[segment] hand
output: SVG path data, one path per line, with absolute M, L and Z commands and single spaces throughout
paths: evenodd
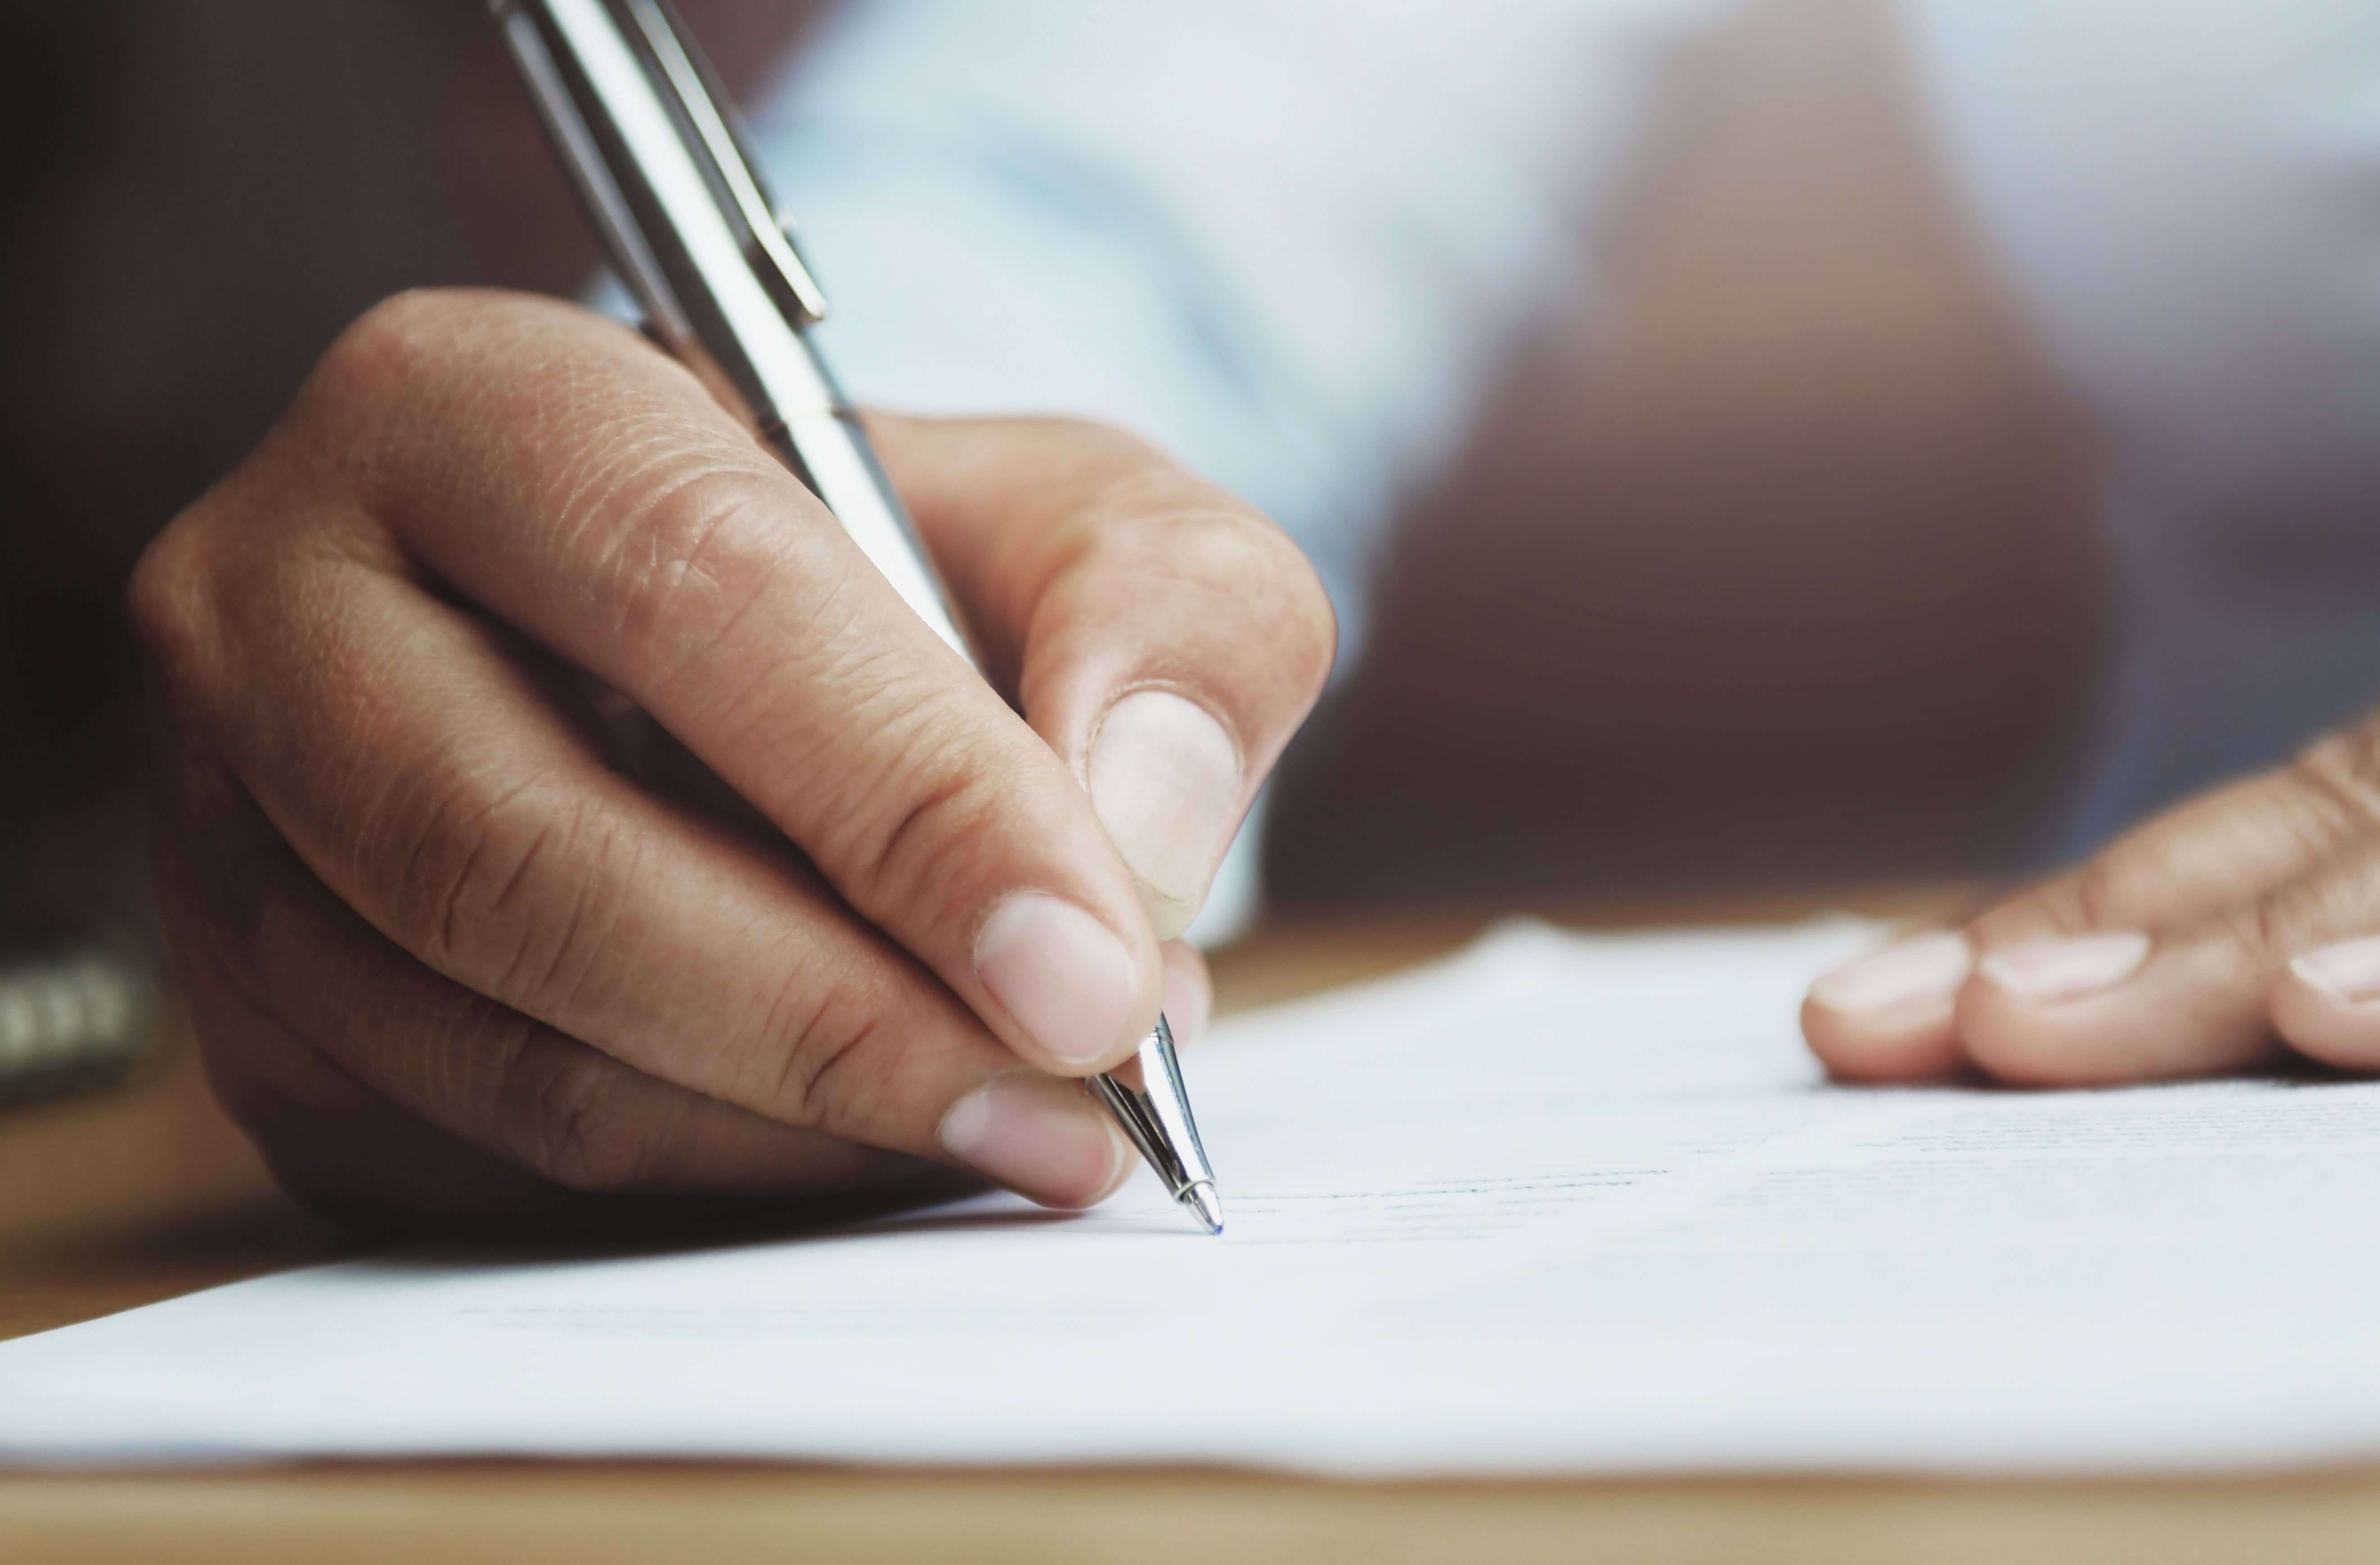
M 815 500 L 680 368 L 620 326 L 555 302 L 480 292 L 396 297 L 346 333 L 258 452 L 159 538 L 131 585 L 156 729 L 156 871 L 180 985 L 216 1088 L 295 1191 L 341 1212 L 382 1220 L 543 1225 L 627 1209 L 626 1196 L 831 1197 L 955 1166 L 1062 1207 L 1097 1201 L 1132 1170 L 1131 1149 L 1074 1078 L 1125 1062 L 1161 1004 L 1194 1031 L 1207 1010 L 1203 967 L 1178 941 L 1256 788 L 1317 695 L 1331 655 L 1332 619 L 1309 567 L 1269 522 L 1125 435 L 1065 420 L 878 421 L 879 447 L 1018 712 L 916 620 Z M 623 774 L 609 720 L 632 702 L 748 807 L 741 819 L 698 809 Z
M 2079 867 L 1995 905 L 1957 930 L 1919 935 L 1838 969 L 1815 984 L 1802 1012 L 1807 1042 L 1838 1077 L 1876 1080 L 1923 1077 L 1970 1065 L 2011 1084 L 2082 1085 L 2188 1076 L 2251 1065 L 2286 1047 L 2345 1070 L 2380 1071 L 2380 716 L 2316 742 L 2290 765 L 2206 793 L 2140 826 Z

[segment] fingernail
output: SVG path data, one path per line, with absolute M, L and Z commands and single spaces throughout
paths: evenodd
M 1973 952 L 1964 937 L 1953 931 L 1939 931 L 1912 938 L 1839 966 L 1815 981 L 1810 996 L 1824 1007 L 1845 1013 L 1871 1013 L 1925 1001 L 1949 1001 L 1973 968 Z
M 1125 1042 L 1138 988 L 1132 960 L 1123 942 L 1091 914 L 1074 904 L 1042 892 L 1017 892 L 1000 904 L 983 928 L 974 951 L 977 975 L 997 1001 L 1051 1058 L 1069 1066 L 1090 1066 L 1116 1053 Z
M 2297 957 L 2289 964 L 2293 973 L 2306 983 L 2344 1002 L 2354 1003 L 2380 998 L 2380 937 L 2369 937 L 2335 944 Z
M 1122 857 L 1152 895 L 1185 924 L 1199 904 L 1237 818 L 1242 784 L 1240 757 L 1223 727 L 1199 706 L 1168 691 L 1146 690 L 1128 695 L 1109 710 L 1088 758 L 1086 775 L 1093 806 Z
M 1126 1148 L 1077 1085 L 1061 1079 L 1018 1072 L 996 1076 L 953 1105 L 940 1122 L 937 1138 L 949 1155 L 998 1183 L 1045 1204 L 1079 1207 L 1099 1199 L 1120 1181 Z
M 1978 964 L 1982 972 L 2009 991 L 2027 1001 L 2041 1001 L 2070 1000 L 2106 989 L 2129 977 L 2145 961 L 2151 948 L 2150 937 L 2135 930 L 2025 942 L 1990 952 Z

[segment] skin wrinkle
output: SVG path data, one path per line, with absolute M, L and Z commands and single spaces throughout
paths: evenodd
M 345 747 L 322 745 L 319 727 L 300 722 L 298 714 L 310 710 L 338 710 L 337 691 L 326 689 L 316 695 L 301 690 L 301 700 L 265 703 L 262 714 L 277 714 L 283 721 L 255 722 L 261 712 L 250 708 L 249 741 L 237 747 L 249 752 L 240 768 L 305 777 L 310 769 L 297 759 L 301 753 L 327 758 L 337 769 L 311 792 L 330 831 L 370 840 L 373 821 L 401 822 L 411 814 L 396 795 L 419 778 L 440 779 L 442 768 L 389 767 L 369 743 Z M 363 712 L 368 720 L 382 692 L 402 683 L 386 676 L 390 666 L 399 661 L 394 650 L 374 654 L 371 640 L 351 641 L 340 656 L 325 651 L 298 661 L 296 666 L 308 672 L 310 685 L 321 683 L 334 667 L 364 699 Z M 397 882 L 400 897 L 433 838 L 427 834 L 416 837 Z M 330 592 L 309 592 L 309 601 L 332 597 Z M 475 779 L 448 779 L 455 786 L 465 786 Z M 539 780 L 534 776 L 521 781 L 524 787 Z
M 691 1107 L 687 1098 L 665 1093 L 650 1107 L 656 1114 L 651 1123 L 640 1133 L 629 1135 L 627 1166 L 618 1187 L 625 1190 L 666 1186 L 670 1183 L 665 1155 L 682 1143 L 678 1132 Z
M 972 787 L 995 769 L 951 755 L 954 735 L 970 735 L 978 726 L 966 710 L 967 691 L 921 683 L 912 677 L 908 649 L 870 643 L 860 636 L 830 634 L 824 638 L 836 649 L 832 663 L 821 666 L 810 682 L 813 689 L 832 689 L 838 697 L 831 721 L 823 703 L 798 703 L 794 710 L 811 713 L 780 740 L 798 778 L 779 798 L 763 802 L 768 815 L 806 848 L 829 880 L 864 911 L 880 910 L 899 892 L 887 841 L 902 823 L 884 819 L 880 800 L 924 791 L 929 798 L 953 782 Z M 868 742 L 852 747 L 845 730 L 865 733 Z M 819 768 L 812 758 L 832 756 L 834 767 Z
M 305 1054 L 310 1064 L 352 1087 L 358 1094 L 370 1095 L 373 1089 L 322 1047 L 275 999 L 268 984 L 249 979 L 241 964 L 211 958 L 208 952 L 194 951 L 190 953 L 247 1010 L 282 1033 Z M 311 922 L 298 914 L 292 898 L 267 891 L 265 900 L 292 909 L 294 924 L 308 925 Z M 252 951 L 251 960 L 261 977 L 279 965 L 260 951 Z M 285 863 L 278 875 L 267 878 L 285 880 L 300 870 Z M 265 937 L 261 928 L 245 944 L 261 945 Z M 519 1047 L 519 1039 L 511 1039 L 514 1050 Z
M 1099 497 L 1129 476 L 1128 463 L 1149 460 L 1154 452 L 1137 438 L 1105 425 L 1035 418 L 1010 421 L 1002 432 L 1025 435 L 1044 456 L 1051 444 L 1078 454 L 1036 464 L 1032 484 L 1020 486 L 1011 474 L 1012 457 L 948 462 L 942 486 L 911 494 L 916 517 L 945 567 L 993 612 L 985 615 L 988 649 L 1005 682 L 1014 677 L 1026 648 L 1001 631 L 1007 625 L 1027 626 L 1051 584 L 1076 565 L 1098 539 Z M 896 460 L 913 425 L 908 420 L 870 420 L 889 434 Z M 992 431 L 981 423 L 965 427 L 967 437 L 980 449 Z M 1177 474 L 1167 476 L 1173 485 L 1196 482 Z M 990 513 L 1004 516 L 998 524 L 985 519 Z
M 2347 936 L 2369 931 L 2380 903 L 2374 887 L 2380 884 L 2380 852 L 2368 840 L 2353 856 L 2338 859 L 2253 899 L 2239 916 L 2232 938 L 2244 944 L 2252 955 L 2262 954 L 2275 965 L 2306 951 Z
M 498 807 L 507 801 L 500 800 L 489 801 L 487 806 L 483 807 L 481 813 L 488 813 Z M 546 781 L 542 773 L 531 778 L 522 780 L 523 788 L 532 785 L 539 782 Z M 450 949 L 462 938 L 458 932 L 451 938 L 448 942 Z M 508 885 L 515 882 L 507 881 Z M 508 977 L 506 983 L 511 982 Z M 430 839 L 425 839 L 425 843 Z M 478 873 L 474 868 L 473 873 Z
M 1051 516 L 1049 527 L 1062 541 L 1042 540 L 1038 556 L 1040 568 L 1029 574 L 1018 573 L 1026 591 L 1009 604 L 1013 622 L 1031 626 L 1036 612 L 1049 601 L 1060 581 L 1095 573 L 1119 552 L 1132 556 L 1137 568 L 1173 572 L 1179 563 L 1164 558 L 1165 550 L 1149 548 L 1150 540 L 1182 531 L 1182 524 L 1202 518 L 1228 530 L 1245 527 L 1245 519 L 1230 507 L 1195 497 L 1171 493 L 1137 511 L 1094 495 L 1062 508 Z M 1018 547 L 1032 549 L 1029 540 Z
M 431 952 L 432 962 L 443 965 L 461 946 L 459 929 L 460 907 L 466 890 L 471 882 L 479 860 L 490 848 L 488 838 L 483 833 L 472 845 L 462 864 L 446 881 L 444 891 L 439 899 L 440 904 L 436 926 L 437 932 Z
M 1978 952 L 2032 940 L 2071 937 L 2107 927 L 2098 921 L 2119 904 L 2109 882 L 2111 872 L 2105 858 L 2095 858 L 2037 887 L 2020 899 L 1990 907 L 1969 923 L 1970 936 Z
M 828 1008 L 814 1008 L 812 1026 L 788 1042 L 767 1102 L 789 1105 L 787 1117 L 803 1123 L 816 1123 L 824 1117 L 820 1111 L 821 1102 L 835 1101 L 840 1110 L 859 1118 L 863 1105 L 825 1092 L 829 1078 L 849 1074 L 844 1068 L 854 1057 L 868 1058 L 880 1036 L 881 1020 L 878 1014 L 862 1010 L 849 1025 L 840 1028 L 835 1041 L 820 1049 L 815 1041 Z
M 775 1105 L 782 1103 L 783 1072 L 799 1050 L 801 1041 L 824 1025 L 824 1013 L 852 984 L 848 974 L 833 974 L 820 983 L 814 949 L 805 948 L 791 959 L 761 1009 L 759 1027 L 750 1035 L 759 1043 L 756 1068 L 772 1049 L 785 1056 L 775 1078 L 756 1088 L 747 1101 Z M 865 995 L 858 1012 L 865 1016 L 880 1010 L 883 996 Z
M 283 890 L 269 899 L 287 915 L 274 926 L 259 926 L 258 944 L 268 947 L 286 944 L 294 948 L 277 958 L 260 951 L 260 972 L 292 966 L 306 971 L 323 965 L 310 956 L 310 949 L 330 941 L 341 954 L 334 991 L 324 996 L 323 1002 L 334 1008 L 353 999 L 352 970 L 360 964 L 371 973 L 371 988 L 384 988 L 386 965 L 392 959 L 403 972 L 415 959 L 390 941 L 385 950 L 373 942 L 386 940 L 342 904 L 284 846 L 267 850 L 279 864 L 273 879 Z M 439 1003 L 422 1029 L 436 1035 L 464 1034 L 496 1053 L 481 1073 L 499 1079 L 540 1029 L 540 1025 L 455 982 L 439 979 L 426 968 L 421 970 Z M 415 1075 L 412 1097 L 465 1110 L 481 1098 L 468 1076 L 451 1077 L 443 1093 L 439 1080 Z M 453 1051 L 431 1051 L 427 1055 L 400 1051 L 380 1064 L 381 1085 L 403 1097 L 408 1075 L 423 1059 L 453 1061 Z M 483 1122 L 475 1128 L 465 1115 L 462 1134 L 485 1135 L 491 1128 Z M 297 1029 L 298 1018 L 275 1009 L 285 1025 Z M 384 1014 L 389 1007 L 375 1003 L 364 1008 L 367 1014 Z M 334 906 L 316 911 L 326 901 Z
M 458 986 L 444 990 L 452 1014 L 426 1018 L 432 1031 L 468 1030 L 479 1047 L 501 1051 L 491 1068 L 499 1084 L 516 1068 L 517 1057 L 542 1037 L 577 1050 L 586 1046 Z M 237 979 L 236 971 L 210 962 L 209 968 L 237 987 L 237 995 L 360 1096 L 379 1101 L 377 1090 L 349 1074 L 346 1068 L 310 1041 L 294 1018 L 270 999 L 264 989 Z M 468 1081 L 458 1078 L 458 1087 L 443 1092 L 435 1082 L 419 1083 L 418 1090 L 431 1094 L 431 1100 L 463 1107 L 480 1102 L 490 1110 L 474 1128 L 466 1126 L 466 1139 L 488 1147 L 505 1145 L 496 1117 L 506 1098 L 503 1087 L 489 1093 L 468 1090 Z M 298 904 L 285 895 L 274 900 L 294 910 L 288 922 L 304 940 L 313 940 L 312 921 L 295 913 Z M 639 1078 L 645 1074 L 625 1064 L 598 1065 L 589 1058 L 573 1068 L 606 1076 L 615 1070 Z M 682 1117 L 692 1106 L 676 1094 L 660 1094 L 656 1100 L 672 1117 Z M 638 1149 L 623 1189 L 643 1182 L 643 1171 L 651 1166 L 648 1151 Z M 286 1152 L 296 1150 L 276 1128 L 273 1142 Z M 282 876 L 304 876 L 302 868 L 290 862 Z M 583 1142 L 589 1134 L 583 1124 L 573 1133 Z M 402 953 L 392 951 L 384 955 L 405 963 Z M 561 1155 L 577 1156 L 565 1145 Z M 312 1158 L 311 1147 L 298 1155 Z M 509 1155 L 512 1161 L 531 1161 Z
M 516 997 L 524 1008 L 543 1012 L 562 1012 L 564 999 L 550 988 L 557 973 L 568 959 L 599 878 L 602 855 L 608 852 L 609 833 L 605 833 L 604 845 L 597 849 L 594 862 L 577 877 L 562 925 L 547 952 L 537 977 L 523 985 L 523 971 L 540 942 L 539 918 L 525 921 L 511 953 L 488 989 L 498 998 Z M 577 819 L 587 807 L 576 800 L 565 807 L 569 816 L 564 822 L 540 822 L 504 885 L 499 888 L 481 917 L 491 928 L 499 920 L 504 904 L 558 831 L 566 843 L 577 838 Z
M 972 859 L 978 854 L 978 836 L 998 814 L 980 804 L 977 781 L 963 771 L 953 768 L 911 796 L 911 802 L 861 861 L 856 878 L 869 889 L 868 903 L 890 902 L 915 906 L 916 893 L 927 887 L 946 887 L 950 879 L 941 869 L 951 859 Z
M 2245 906 L 2222 922 L 2228 941 L 2249 955 L 2291 953 L 2298 942 L 2297 936 L 2304 922 L 2294 904 L 2300 893 L 2297 882 L 2255 895 Z
M 856 997 L 862 1013 L 873 1013 L 899 1003 L 883 983 L 867 980 L 859 970 L 847 964 L 828 964 L 828 946 L 814 938 L 804 938 L 798 925 L 783 936 L 773 934 L 766 942 L 780 976 L 760 1007 L 759 1026 L 746 1033 L 766 1047 L 802 1036 L 819 1022 L 815 1013 L 852 994 L 864 985 L 867 992 Z M 778 922 L 757 911 L 737 930 L 739 936 Z M 762 944 L 738 940 L 738 944 Z
M 457 1128 L 467 1138 L 490 1146 L 500 1146 L 503 1086 L 543 1029 L 534 1019 L 502 1008 L 468 1003 L 482 997 L 466 993 L 456 997 L 455 1010 L 464 1013 L 438 1031 L 451 1034 L 466 1024 L 477 1023 L 469 1034 L 477 1049 L 487 1051 L 488 1058 L 474 1058 L 468 1068 L 461 1063 L 459 1050 L 440 1051 L 435 1057 L 447 1059 L 452 1075 L 445 1096 L 437 1096 L 434 1084 L 425 1088 L 426 1100 L 450 1104 L 461 1122 Z M 484 1090 L 483 1083 L 493 1082 L 494 1091 Z M 475 1104 L 480 1110 L 475 1115 L 470 1110 Z M 500 1025 L 486 1025 L 492 1019 Z
M 2328 790 L 2305 787 L 2301 779 L 2293 775 L 2289 808 L 2282 810 L 2283 825 L 2301 861 L 2336 852 L 2344 843 L 2369 840 L 2380 827 L 2380 817 L 2367 816 L 2346 805 Z
M 558 560 L 589 557 L 588 581 L 600 580 L 625 567 L 612 540 L 589 552 L 588 539 L 605 528 L 624 503 L 621 497 L 650 479 L 646 475 L 657 452 L 665 459 L 679 447 L 676 442 L 650 429 L 622 429 L 607 418 L 570 442 L 557 460 L 555 477 L 522 509 L 546 517 L 545 551 Z M 588 584 L 579 588 L 589 598 L 601 599 L 602 590 Z
M 480 779 L 447 778 L 425 819 L 415 828 L 416 851 L 408 855 L 405 870 L 389 901 L 395 923 L 415 928 L 417 939 L 398 938 L 400 943 L 419 951 L 431 964 L 443 970 L 461 965 L 465 950 L 458 930 L 463 901 L 475 888 L 475 867 L 490 843 L 487 821 L 517 800 L 552 781 L 542 769 L 534 769 L 497 787 L 493 796 L 472 800 L 466 791 Z M 431 896 L 435 916 L 426 924 L 407 913 L 423 892 L 407 895 L 407 890 L 420 885 L 421 867 L 442 855 L 440 851 L 468 841 L 462 864 L 440 880 Z M 441 780 L 432 775 L 422 778 L 425 784 L 435 786 Z M 458 808 L 466 811 L 458 819 L 448 819 Z
M 2289 772 L 2319 797 L 2336 806 L 2345 816 L 2340 824 L 2364 835 L 2380 827 L 2380 725 L 2368 721 L 2351 735 L 2331 735 L 2301 750 L 2290 762 Z
M 720 549 L 722 538 L 743 524 L 746 510 L 759 506 L 758 497 L 746 496 L 728 508 L 713 508 L 710 526 L 697 536 L 681 560 L 669 568 L 673 578 L 658 589 L 674 601 L 669 619 L 680 617 L 674 605 L 683 602 L 691 582 L 725 605 L 723 618 L 712 609 L 711 621 L 698 637 L 688 638 L 680 625 L 671 664 L 646 677 L 647 687 L 658 692 L 670 690 L 686 667 L 716 661 L 721 649 L 732 642 L 747 617 L 772 596 L 785 567 L 769 550 L 749 551 L 732 557 L 747 563 L 723 570 L 709 569 L 706 557 Z M 726 582 L 730 573 L 745 578 L 731 592 Z
M 618 895 L 597 897 L 584 890 L 576 899 L 559 944 L 533 992 L 558 1013 L 571 1014 L 613 1009 L 604 999 L 588 999 L 588 989 L 600 974 L 616 970 L 638 970 L 649 937 L 631 933 L 627 949 L 623 952 L 621 929 L 628 899 Z M 611 885 L 623 888 L 638 885 L 647 848 L 641 832 L 607 832 L 602 851 L 582 884 L 591 889 L 602 866 L 609 863 L 618 843 L 625 837 L 628 857 L 625 870 L 608 879 Z M 577 934 L 586 909 L 591 905 L 601 922 L 600 930 L 582 939 Z M 583 956 L 565 983 L 563 973 L 566 955 L 575 951 Z
M 757 748 L 752 738 L 786 713 L 783 702 L 770 698 L 789 687 L 810 693 L 828 690 L 862 710 L 846 707 L 832 720 L 812 700 L 793 704 L 795 713 L 812 709 L 815 714 L 785 737 L 788 748 L 802 753 L 833 746 L 843 725 L 878 733 L 876 724 L 901 709 L 895 695 L 909 688 L 909 649 L 869 635 L 863 607 L 869 600 L 862 560 L 828 554 L 814 568 L 795 574 L 806 588 L 798 607 L 814 646 L 796 652 L 799 661 L 742 669 L 744 677 L 732 683 L 712 679 L 715 704 L 710 710 L 722 753 L 741 753 Z M 772 818 L 783 813 L 782 807 L 763 805 Z M 846 711 L 855 721 L 846 725 L 837 722 Z
M 638 585 L 613 590 L 625 605 L 609 616 L 619 625 L 613 636 L 650 705 L 662 705 L 666 698 L 687 700 L 677 689 L 694 670 L 715 673 L 722 652 L 754 612 L 773 600 L 788 579 L 804 582 L 808 573 L 795 568 L 793 539 L 782 535 L 773 546 L 748 541 L 791 531 L 754 516 L 782 510 L 777 499 L 738 476 L 729 503 L 698 507 L 703 519 L 692 539 L 669 545 L 655 533 L 647 540 L 650 559 Z M 678 492 L 729 482 L 720 474 L 698 474 L 684 482 Z M 711 600 L 692 627 L 684 603 L 693 592 Z M 711 567 L 709 557 L 723 548 L 722 538 L 741 541 L 723 567 Z M 755 672 L 751 679 L 765 679 L 772 672 Z M 795 597 L 795 613 L 808 606 Z
M 565 1188 L 597 1194 L 621 1191 L 643 1156 L 630 1142 L 625 1169 L 614 1169 L 616 1159 L 589 1129 L 602 1110 L 603 1079 L 581 1062 L 571 1061 L 544 1071 L 530 1096 L 526 1122 L 528 1133 L 526 1160 L 538 1174 Z
M 1092 613 L 1100 607 L 1097 584 L 1123 573 L 1111 551 L 1121 551 L 1135 579 L 1160 583 L 1177 612 L 1196 600 L 1214 599 L 1234 619 L 1245 617 L 1270 633 L 1202 653 L 1196 676 L 1140 652 L 1126 681 L 1160 684 L 1196 692 L 1196 704 L 1223 721 L 1245 757 L 1249 728 L 1294 727 L 1268 720 L 1273 694 L 1319 688 L 1335 650 L 1335 624 L 1326 613 L 1308 613 L 1319 600 L 1319 588 L 1300 561 L 1295 571 L 1273 569 L 1272 556 L 1288 547 L 1266 537 L 1269 528 L 1240 513 L 1218 508 L 1185 512 L 1155 521 L 1163 535 L 1162 547 L 1141 536 L 1122 546 L 1112 536 L 1096 537 L 1073 568 L 1077 588 L 1053 578 L 1036 609 L 1030 665 L 1023 676 L 1030 708 L 1047 704 L 1040 693 L 1048 683 L 1078 672 L 1082 662 L 1064 643 L 1084 634 L 1076 591 L 1093 593 Z M 1269 587 L 1279 592 L 1277 604 L 1251 606 L 1248 600 Z M 1310 695 L 1293 716 L 1311 705 Z
M 1054 585 L 1079 571 L 1101 543 L 1096 528 L 1078 524 L 1061 525 L 1052 520 L 1055 539 L 1034 536 L 1030 529 L 1014 529 L 992 552 L 984 574 L 992 583 L 1013 584 L 1002 594 L 996 623 L 1024 627 L 1022 638 L 1007 637 L 1000 648 L 999 662 L 1012 682 L 1021 681 L 1023 666 L 1039 639 L 1040 616 L 1050 599 Z M 1016 564 L 1019 556 L 1032 564 L 1028 569 Z
M 739 590 L 723 625 L 706 608 L 702 636 L 689 639 L 686 604 L 698 588 L 719 588 L 723 576 L 702 569 L 703 557 L 735 528 L 749 532 L 749 516 L 771 503 L 754 475 L 682 458 L 665 463 L 662 476 L 625 481 L 605 495 L 561 555 L 573 558 L 586 550 L 585 534 L 601 533 L 584 574 L 601 586 L 590 588 L 604 641 L 618 649 L 631 693 L 648 698 L 674 685 L 688 665 L 716 646 L 722 635 L 777 579 L 779 565 L 768 549 L 747 547 L 737 554 L 758 578 Z M 708 491 L 731 490 L 726 503 L 702 498 Z

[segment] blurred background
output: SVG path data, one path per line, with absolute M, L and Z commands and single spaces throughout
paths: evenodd
M 2099 459 L 1943 192 L 1888 14 L 1863 0 L 1764 0 L 1683 60 L 1626 198 L 1596 242 L 1604 274 L 1515 358 L 1455 466 L 1413 503 L 1384 566 L 1373 645 L 1285 763 L 1265 867 L 1276 906 L 1536 900 L 1974 873 L 2010 865 L 2065 774 L 2107 631 L 2104 578 L 2093 535 Z M 68 928 L 138 940 L 138 723 L 116 600 L 144 540 L 242 455 L 344 322 L 396 288 L 471 281 L 575 294 L 590 280 L 594 251 L 474 0 L 88 0 L 0 8 L 0 919 L 18 940 Z M 777 0 L 683 0 L 688 19 L 739 89 L 813 23 L 813 7 Z

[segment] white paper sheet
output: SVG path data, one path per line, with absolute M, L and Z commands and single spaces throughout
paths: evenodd
M 1806 978 L 1872 936 L 1840 921 L 1786 930 L 1585 939 L 1517 926 L 1433 968 L 1235 1022 L 1184 1062 L 1228 1204 L 1225 1238 L 1197 1235 L 1149 1183 L 1073 1219 L 996 1196 L 822 1238 L 603 1260 L 413 1255 L 306 1269 L 0 1346 L 0 1454 L 67 1461 L 473 1452 L 782 1456 L 895 1462 L 1224 1461 L 1356 1473 L 1536 1473 L 1758 1469 L 2127 1469 L 2260 1465 L 2380 1451 L 2380 1085 L 2259 1079 L 2071 1095 L 1824 1086 L 1795 1037 L 1793 1012 Z

